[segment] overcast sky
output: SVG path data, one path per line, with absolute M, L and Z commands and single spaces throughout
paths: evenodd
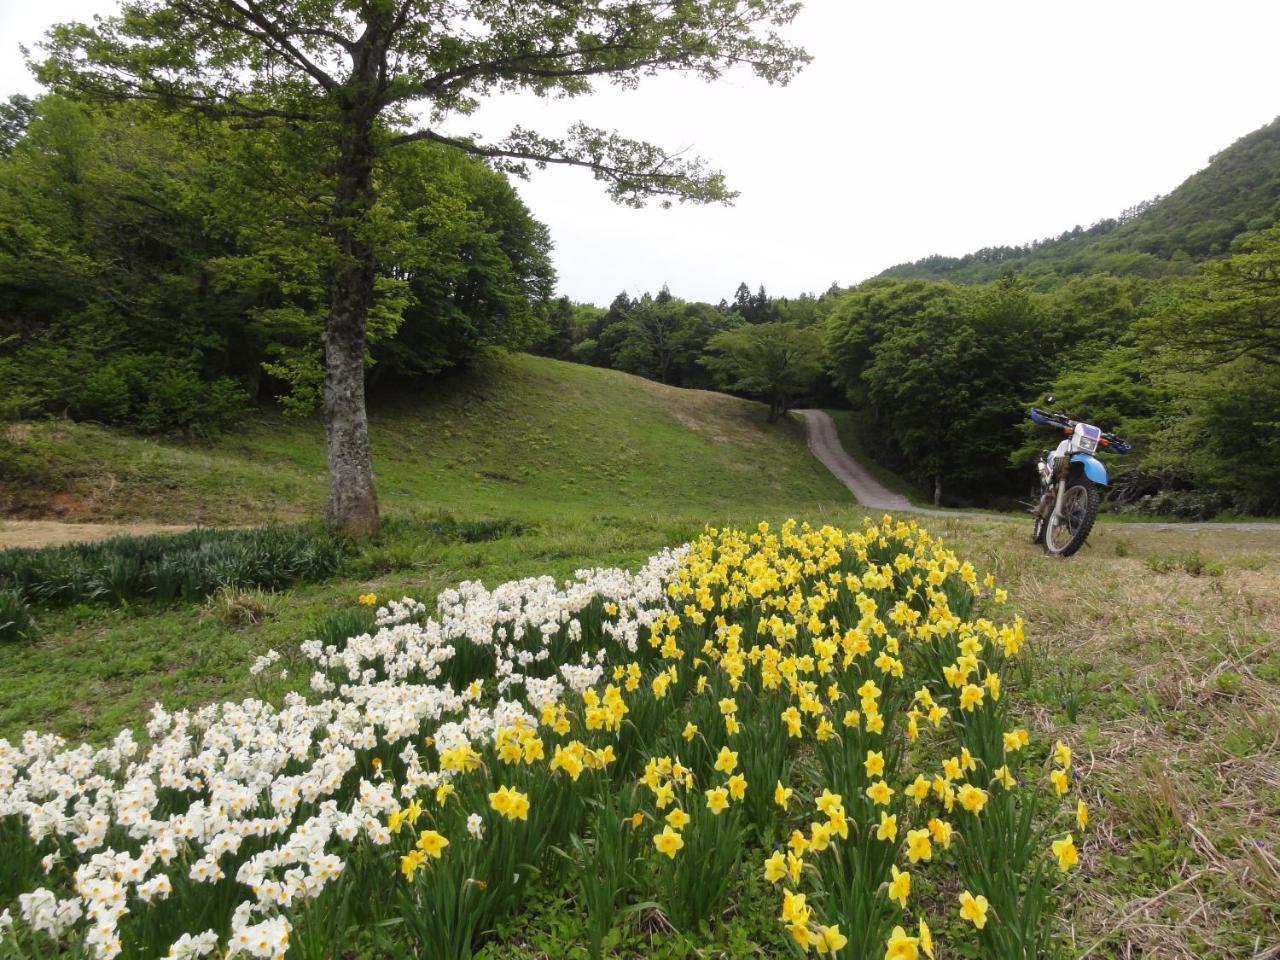
M 957 255 L 988 245 L 1021 243 L 1095 221 L 1176 186 L 1225 146 L 1280 114 L 1275 38 L 1280 37 L 1280 4 L 1264 0 L 1013 2 L 933 2 L 810 0 L 788 33 L 816 58 L 791 86 L 774 89 L 744 73 L 710 84 L 678 77 L 657 78 L 628 93 L 604 85 L 595 96 L 568 101 L 508 98 L 454 124 L 451 133 L 500 133 L 516 123 L 552 134 L 579 120 L 696 153 L 724 171 L 740 197 L 733 206 L 632 209 L 614 206 L 586 170 L 550 169 L 517 186 L 533 213 L 551 228 L 561 294 L 603 304 L 624 288 L 634 295 L 668 284 L 675 295 L 713 302 L 731 295 L 741 280 L 783 296 L 857 282 L 891 265 L 935 253 Z M 112 0 L 0 0 L 0 95 L 36 91 L 16 47 L 37 41 L 49 23 L 114 11 Z

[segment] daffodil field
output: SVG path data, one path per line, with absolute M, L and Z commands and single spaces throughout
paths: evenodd
M 587 922 L 581 954 L 603 956 L 609 930 L 655 916 L 674 929 L 695 932 L 721 922 L 751 882 L 767 888 L 781 948 L 796 956 L 909 960 L 923 956 L 1051 957 L 1060 949 L 1058 910 L 1063 875 L 1078 864 L 1075 839 L 1088 823 L 1066 744 L 1037 743 L 1020 723 L 1005 689 L 1024 641 L 1021 621 L 999 622 L 1003 592 L 916 524 L 884 518 L 855 532 L 788 522 L 779 529 L 717 530 L 653 557 L 639 570 L 589 569 L 560 584 L 548 577 L 443 591 L 433 616 L 420 602 L 359 600 L 376 611 L 376 629 L 338 644 L 303 643 L 311 690 L 274 705 L 254 699 L 171 713 L 156 704 L 141 736 L 127 729 L 100 749 L 29 731 L 17 745 L 0 739 L 0 958 L 264 957 L 304 960 L 356 956 L 376 942 L 379 954 L 460 960 L 491 938 L 499 921 L 519 915 L 532 884 L 558 876 Z M 276 669 L 270 654 L 252 669 Z

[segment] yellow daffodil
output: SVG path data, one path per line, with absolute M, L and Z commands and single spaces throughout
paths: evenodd
M 907 840 L 907 854 L 911 863 L 930 860 L 932 855 L 932 846 L 930 832 L 927 828 L 908 831 L 906 836 Z
M 878 780 L 866 789 L 866 796 L 874 803 L 880 805 L 888 805 L 895 791 L 883 780 Z
M 884 757 L 882 752 L 869 750 L 864 761 L 864 768 L 868 777 L 879 777 L 883 774 L 885 763 Z
M 729 795 L 727 790 L 722 787 L 716 787 L 705 791 L 707 808 L 713 815 L 718 815 L 729 805 Z
M 823 793 L 815 799 L 815 804 L 818 810 L 823 813 L 829 815 L 834 811 L 843 809 L 842 803 L 843 797 L 839 794 L 834 794 L 824 787 Z
M 907 900 L 910 894 L 911 886 L 911 876 L 909 872 L 899 870 L 896 865 L 891 865 L 891 873 L 892 879 L 888 887 L 888 896 L 890 900 L 897 901 L 901 907 L 905 909 Z
M 959 895 L 960 907 L 960 914 L 962 918 L 971 922 L 979 930 L 983 929 L 987 921 L 988 902 L 986 897 L 982 895 L 975 897 L 970 891 L 966 890 Z
M 816 936 L 812 944 L 818 954 L 829 954 L 833 956 L 845 947 L 849 939 L 841 933 L 837 923 L 829 926 L 819 925 Z
M 774 803 L 785 811 L 794 793 L 794 788 L 784 787 L 780 780 L 776 784 L 774 794 Z
M 716 760 L 714 768 L 727 774 L 732 773 L 737 764 L 737 754 L 726 746 L 721 748 Z
M 1054 758 L 1056 763 L 1064 768 L 1070 767 L 1072 754 L 1070 748 L 1063 742 L 1059 740 L 1055 743 L 1054 752 Z
M 1050 779 L 1058 795 L 1065 795 L 1069 789 L 1070 776 L 1067 769 L 1066 768 L 1055 769 L 1050 772 Z
M 1067 834 L 1065 838 L 1052 842 L 1052 853 L 1057 857 L 1059 870 L 1064 873 L 1078 863 L 1078 853 L 1071 834 Z
M 669 825 L 664 828 L 662 832 L 654 836 L 653 841 L 658 851 L 674 859 L 678 851 L 685 845 L 680 833 L 673 830 Z
M 412 880 L 416 872 L 423 864 L 426 860 L 426 854 L 416 849 L 410 851 L 401 858 L 401 871 L 407 880 Z
M 449 840 L 434 830 L 427 830 L 418 835 L 416 847 L 428 856 L 438 859 L 442 854 L 443 849 L 449 845 Z
M 919 928 L 918 933 L 920 946 L 930 960 L 934 957 L 934 951 L 930 928 L 925 920 L 922 917 L 919 922 Z
M 895 926 L 886 944 L 885 960 L 918 960 L 918 952 L 919 938 L 907 936 L 903 927 Z
M 961 786 L 957 792 L 957 798 L 962 807 L 970 813 L 975 815 L 980 814 L 988 799 L 988 792 L 967 783 Z
M 949 849 L 952 837 L 952 827 L 949 822 L 936 818 L 931 818 L 927 825 L 930 833 L 934 841 L 941 845 L 945 849 Z
M 764 863 L 764 875 L 766 880 L 772 884 L 779 882 L 787 873 L 786 859 L 782 851 L 775 851 Z

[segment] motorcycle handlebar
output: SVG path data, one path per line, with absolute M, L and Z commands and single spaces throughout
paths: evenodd
M 1074 417 L 1051 411 L 1046 411 L 1033 407 L 1029 409 L 1030 419 L 1039 425 L 1061 428 L 1070 433 L 1074 428 L 1077 422 L 1081 422 L 1082 418 Z M 1130 444 L 1113 433 L 1103 432 L 1100 445 L 1116 453 L 1125 454 L 1130 452 L 1132 448 Z

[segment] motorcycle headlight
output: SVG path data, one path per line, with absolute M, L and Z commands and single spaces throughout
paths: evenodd
M 1078 440 L 1078 446 L 1082 451 L 1091 453 L 1096 452 L 1098 445 L 1098 440 L 1086 436 L 1080 436 Z

